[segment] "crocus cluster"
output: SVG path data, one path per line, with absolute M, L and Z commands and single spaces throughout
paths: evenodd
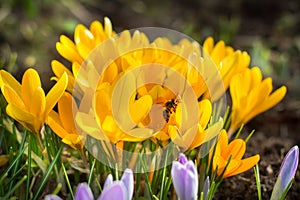
M 130 200 L 132 199 L 134 186 L 133 173 L 131 169 L 126 169 L 124 172 L 120 181 L 113 181 L 113 178 L 111 174 L 109 174 L 104 184 L 104 186 L 103 190 L 101 194 L 97 199 L 98 200 Z M 80 183 L 77 187 L 74 197 L 75 200 L 94 200 L 94 196 L 91 189 L 87 183 Z M 51 194 L 45 197 L 45 200 L 62 200 L 59 196 Z
M 210 184 L 217 177 L 221 179 L 236 175 L 248 170 L 259 162 L 260 156 L 256 155 L 245 158 L 246 146 L 245 140 L 231 137 L 238 129 L 259 114 L 278 104 L 286 94 L 285 85 L 273 91 L 272 78 L 264 78 L 259 67 L 250 67 L 250 56 L 246 53 L 226 45 L 223 40 L 216 42 L 210 37 L 205 40 L 202 49 L 197 42 L 182 38 L 176 42 L 172 42 L 172 38 L 164 37 L 152 38 L 142 31 L 137 30 L 132 32 L 125 30 L 116 34 L 109 19 L 104 17 L 104 24 L 94 20 L 88 28 L 81 24 L 75 27 L 74 40 L 62 35 L 56 45 L 57 52 L 72 66 L 71 70 L 59 61 L 54 59 L 51 64 L 54 75 L 51 79 L 57 82 L 46 95 L 41 85 L 41 81 L 37 71 L 31 68 L 27 69 L 20 83 L 10 74 L 4 70 L 0 70 L 0 85 L 3 95 L 8 103 L 6 110 L 8 115 L 34 134 L 41 142 L 41 131 L 45 123 L 61 138 L 63 143 L 78 151 L 85 159 L 85 141 L 96 141 L 103 146 L 103 156 L 116 162 L 123 161 L 122 152 L 112 150 L 114 146 L 122 150 L 133 152 L 153 152 L 174 143 L 181 152 L 195 152 L 206 162 L 204 185 L 201 185 L 205 198 L 209 190 Z M 190 200 L 198 198 L 198 172 L 202 173 L 192 160 L 188 161 L 184 154 L 180 154 L 178 161 L 174 161 L 171 172 L 174 188 L 179 199 Z M 133 195 L 134 182 L 132 170 L 126 169 L 120 181 L 113 181 L 112 175 L 108 175 L 99 200 L 113 199 L 130 200 Z M 275 197 L 281 194 L 295 173 L 294 169 L 298 160 L 298 148 L 294 147 L 286 156 L 273 192 Z M 77 186 L 74 199 L 95 199 L 87 183 L 82 183 Z M 226 118 L 221 113 L 221 97 L 227 93 L 232 98 Z M 61 198 L 55 195 L 48 195 L 46 199 L 56 200 Z M 202 156 L 199 149 L 206 146 L 207 150 Z M 289 166 L 294 166 L 291 171 Z M 0 164 L 4 162 L 2 157 Z M 136 157 L 131 160 L 137 161 Z

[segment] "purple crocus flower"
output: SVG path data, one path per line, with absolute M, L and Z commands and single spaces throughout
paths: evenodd
M 111 174 L 109 175 L 108 176 L 105 182 L 104 186 L 103 191 L 99 197 L 98 200 L 128 200 L 132 199 L 133 194 L 134 184 L 133 173 L 131 169 L 126 169 L 124 172 L 120 181 L 113 181 L 113 178 Z
M 52 194 L 47 195 L 45 196 L 45 200 L 62 200 L 59 196 Z
M 92 192 L 88 184 L 86 183 L 80 183 L 77 188 L 75 194 L 74 199 L 77 200 L 94 200 L 94 197 Z
M 74 200 L 94 200 L 94 197 L 92 192 L 90 188 L 87 183 L 79 183 L 75 192 Z M 46 195 L 45 200 L 62 200 L 59 196 L 51 194 L 50 195 Z
M 181 153 L 179 157 L 178 161 L 173 161 L 171 173 L 173 181 L 173 184 L 175 188 L 178 198 L 182 200 L 193 200 L 197 199 L 198 187 L 198 176 L 196 168 L 194 164 L 191 160 L 188 161 L 184 154 Z
M 207 196 L 209 192 L 210 184 L 210 180 L 208 175 L 205 181 L 203 192 L 203 199 L 206 200 Z
M 285 157 L 281 165 L 278 177 L 274 186 L 273 191 L 271 196 L 271 200 L 279 199 L 283 193 L 287 188 L 290 182 L 294 177 L 297 169 L 299 156 L 299 149 L 297 145 L 292 148 L 289 151 Z

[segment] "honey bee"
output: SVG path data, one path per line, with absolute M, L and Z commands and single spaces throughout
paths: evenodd
M 165 108 L 163 112 L 163 116 L 166 122 L 168 122 L 170 117 L 172 113 L 176 111 L 177 106 L 179 102 L 179 100 L 177 99 L 172 99 L 168 101 L 164 104 Z

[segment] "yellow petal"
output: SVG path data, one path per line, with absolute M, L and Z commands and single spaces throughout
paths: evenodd
M 40 86 L 41 88 L 41 83 L 40 78 L 36 70 L 29 68 L 24 74 L 22 80 L 22 96 L 24 103 L 27 107 L 31 107 L 32 101 L 33 98 L 36 91 Z
M 211 57 L 216 64 L 218 66 L 220 62 L 225 56 L 225 45 L 224 41 L 219 41 L 215 46 L 212 51 L 211 53 Z
M 72 70 L 75 78 L 77 78 L 77 75 L 80 69 L 81 65 L 77 62 L 73 62 L 72 66 Z
M 232 159 L 227 167 L 225 172 L 223 176 L 223 178 L 225 178 L 231 176 L 231 174 L 236 172 L 236 171 L 241 165 L 242 161 L 240 160 L 234 160 Z M 221 168 L 218 170 L 218 175 L 220 175 L 225 167 L 228 161 L 229 160 L 226 160 L 225 165 Z
M 103 35 L 103 28 L 102 24 L 98 21 L 93 21 L 90 26 L 90 30 L 93 35 L 94 35 L 95 39 L 95 43 L 98 44 L 105 39 L 102 35 Z
M 199 106 L 200 118 L 199 124 L 200 124 L 202 128 L 205 128 L 211 117 L 212 110 L 212 106 L 210 101 L 208 100 L 203 100 L 199 102 Z
M 21 98 L 16 92 L 14 89 L 13 89 L 8 85 L 5 84 L 1 87 L 2 91 L 2 92 L 6 100 L 10 105 L 10 103 L 14 104 L 20 108 L 26 110 L 24 103 Z
M 225 156 L 222 157 L 227 157 L 228 160 L 229 158 L 229 156 L 232 155 L 232 159 L 234 159 L 241 160 L 244 155 L 244 154 L 246 150 L 246 143 L 241 139 L 234 139 L 228 146 L 228 148 L 224 151 L 228 151 L 227 152 L 223 152 L 221 153 Z
M 69 134 L 64 128 L 61 122 L 59 115 L 55 111 L 51 111 L 48 116 L 47 121 L 47 123 L 54 132 L 61 138 L 63 138 Z
M 256 86 L 258 84 L 262 81 L 262 75 L 261 70 L 257 67 L 253 67 L 253 69 L 252 67 L 250 71 L 251 73 L 251 83 L 252 87 Z
M 255 155 L 255 156 L 250 157 L 242 160 L 240 165 L 237 169 L 232 172 L 227 174 L 227 177 L 239 174 L 244 172 L 250 169 L 256 165 L 260 159 L 260 156 L 259 155 Z
M 93 39 L 93 35 L 84 25 L 80 24 L 78 24 L 75 29 L 74 34 L 74 40 L 76 44 L 83 42 L 83 43 L 87 44 L 91 41 L 88 41 Z
M 51 62 L 52 70 L 56 76 L 60 78 L 64 73 L 65 72 L 66 72 L 68 76 L 72 76 L 73 75 L 71 71 L 61 63 L 59 61 L 55 60 L 54 60 Z
M 63 94 L 67 86 L 68 82 L 68 78 L 66 73 L 63 74 L 63 75 L 58 81 L 51 89 L 48 93 L 46 97 L 46 102 L 45 115 L 46 115 L 51 111 Z
M 56 77 L 52 77 L 51 80 L 59 81 L 57 80 L 66 72 L 68 76 L 68 85 L 67 90 L 71 92 L 73 92 L 73 87 L 75 80 L 73 75 L 71 71 L 61 63 L 59 61 L 55 60 L 54 59 L 51 63 L 52 69 Z M 75 64 L 74 62 L 72 66 Z
M 108 139 L 104 134 L 104 132 L 101 132 L 101 131 L 97 123 L 93 117 L 94 116 L 85 113 L 79 112 L 77 112 L 75 118 L 77 125 L 86 133 L 98 140 L 104 140 L 108 141 Z
M 107 82 L 106 84 L 102 84 L 102 86 L 103 88 L 98 89 L 95 94 L 94 103 L 95 112 L 97 121 L 99 124 L 100 125 L 102 124 L 104 120 L 107 115 L 111 115 L 111 104 L 110 91 L 111 87 Z
M 180 134 L 179 136 L 179 131 L 177 127 L 173 126 L 169 125 L 171 126 L 168 126 L 168 133 L 173 143 L 181 147 L 185 147 L 184 141 L 182 139 Z
M 66 135 L 63 139 L 62 137 L 62 142 L 64 142 L 64 143 L 69 145 L 73 148 L 79 150 L 81 150 L 82 146 L 83 146 L 82 141 L 83 143 L 81 136 L 77 134 L 70 134 Z
M 137 124 L 146 118 L 146 117 L 149 113 L 150 110 L 152 106 L 152 99 L 150 95 L 146 95 L 131 103 L 130 108 L 131 118 L 132 116 L 133 121 Z
M 254 110 L 254 109 L 265 101 L 271 92 L 272 90 L 272 79 L 270 78 L 268 78 L 266 79 L 251 90 L 248 96 L 246 109 L 247 109 L 249 113 L 248 114 Z
M 107 17 L 105 17 L 104 20 L 104 30 L 107 36 L 111 36 L 112 34 L 112 25 L 110 19 Z
M 68 94 L 70 93 L 65 92 L 62 96 L 58 102 L 58 110 L 61 122 L 63 126 L 66 130 L 68 132 L 75 132 L 76 130 L 75 124 L 74 121 L 74 116 L 73 118 L 74 113 L 77 113 L 77 108 L 74 100 L 73 99 L 72 95 Z
M 20 97 L 22 96 L 21 93 L 22 93 L 21 84 L 9 73 L 4 70 L 0 70 L 1 79 L 3 84 L 9 85 Z
M 203 46 L 203 47 L 207 52 L 209 55 L 212 51 L 214 46 L 214 41 L 212 37 L 209 37 L 204 41 Z
M 153 133 L 153 130 L 148 128 L 135 128 L 127 132 L 125 133 L 127 134 L 122 135 L 122 140 L 125 141 L 137 142 L 142 141 L 151 137 Z
M 228 146 L 228 138 L 226 130 L 223 129 L 220 134 L 217 142 L 217 145 L 220 149 L 220 154 L 222 154 L 222 152 L 225 148 L 226 150 Z
M 57 42 L 56 44 L 56 48 L 60 55 L 61 55 L 65 58 L 71 62 L 77 62 L 81 63 L 83 62 L 83 58 L 78 54 L 76 47 L 72 41 L 67 37 L 63 35 L 60 37 L 60 41 L 62 42 Z
M 40 127 L 41 129 L 42 124 L 37 124 L 35 119 L 37 118 L 25 110 L 23 110 L 12 104 L 8 104 L 6 108 L 6 110 L 7 114 L 20 123 L 25 127 L 34 133 L 38 134 L 39 132 Z
M 267 110 L 271 108 L 280 102 L 284 97 L 287 91 L 287 88 L 284 86 L 282 86 L 274 92 L 261 104 L 256 108 L 253 111 L 253 113 L 251 117 L 256 115 Z
M 40 120 L 44 121 L 46 116 L 44 114 L 45 109 L 46 105 L 46 101 L 44 92 L 42 88 L 40 87 L 38 87 L 35 91 L 31 100 L 30 113 L 32 113 L 34 116 L 42 118 Z
M 209 141 L 215 138 L 220 132 L 223 126 L 223 121 L 220 121 L 214 124 L 204 131 L 201 130 L 203 130 L 200 125 L 199 128 L 199 130 L 197 134 L 193 140 L 192 144 L 190 145 L 189 149 L 193 149 L 197 147 L 198 147 L 204 143 Z

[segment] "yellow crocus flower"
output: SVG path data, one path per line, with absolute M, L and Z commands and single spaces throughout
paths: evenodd
M 207 127 L 209 122 L 211 118 L 212 110 L 212 106 L 209 100 L 205 99 L 198 103 L 199 109 L 199 122 L 193 126 L 184 129 L 185 123 L 180 122 L 181 118 L 180 116 L 181 114 L 180 109 L 182 108 L 178 104 L 175 114 L 175 125 L 168 125 L 168 132 L 173 142 L 177 145 L 185 149 L 185 150 L 190 149 L 188 150 L 194 149 L 217 136 L 220 132 L 223 126 L 223 122 L 221 121 L 217 122 L 209 127 Z M 185 133 L 180 133 L 180 129 L 184 130 L 186 129 Z M 182 123 L 182 127 L 178 126 Z
M 209 161 L 213 163 L 213 171 L 219 170 L 217 172 L 218 175 L 221 175 L 231 156 L 231 159 L 223 175 L 223 178 L 225 178 L 239 174 L 244 172 L 248 170 L 258 163 L 259 159 L 260 161 L 260 157 L 258 154 L 244 159 L 242 159 L 245 153 L 246 149 L 246 144 L 244 140 L 240 139 L 235 139 L 229 143 L 228 142 L 228 136 L 226 131 L 222 130 L 219 136 L 219 137 L 214 154 L 213 161 Z M 210 159 L 211 159 L 212 153 L 211 151 L 210 155 Z
M 72 63 L 72 72 L 60 62 L 54 59 L 51 64 L 52 65 L 52 69 L 56 77 L 51 78 L 56 81 L 65 71 L 70 79 L 67 89 L 69 92 L 73 93 L 73 86 L 79 70 L 82 63 L 88 56 L 91 51 L 101 43 L 111 37 L 115 35 L 115 33 L 112 29 L 112 25 L 110 19 L 106 17 L 104 19 L 104 26 L 98 21 L 93 21 L 89 28 L 88 28 L 81 24 L 79 24 L 75 27 L 74 38 L 74 42 L 65 35 L 60 35 L 60 41 L 56 43 L 56 48 L 59 54 L 67 60 Z M 80 92 L 81 91 L 75 91 Z
M 152 133 L 150 129 L 148 129 L 141 127 L 136 129 L 136 124 L 140 124 L 147 116 L 151 108 L 152 104 L 152 99 L 150 95 L 146 95 L 137 100 L 134 99 L 135 95 L 133 95 L 129 102 L 129 112 L 127 117 L 125 110 L 127 109 L 125 104 L 124 95 L 123 94 L 131 90 L 128 88 L 122 91 L 116 92 L 119 105 L 111 105 L 111 96 L 112 86 L 107 83 L 103 83 L 96 92 L 94 101 L 95 113 L 96 119 L 99 126 L 103 131 L 106 136 L 114 143 L 121 141 L 142 141 L 150 137 Z M 120 108 L 113 113 L 112 106 Z M 134 79 L 130 79 L 132 80 L 127 81 L 134 81 Z
M 47 123 L 54 132 L 61 138 L 62 138 L 62 141 L 70 146 L 75 149 L 82 151 L 84 142 L 84 136 L 80 131 L 81 135 L 79 135 L 79 129 L 76 128 L 74 119 L 73 114 L 77 112 L 78 109 L 73 98 L 69 93 L 65 92 L 58 102 L 58 113 L 53 110 L 49 113 L 49 115 L 47 119 Z
M 230 92 L 232 100 L 232 115 L 230 128 L 228 132 L 230 137 L 235 130 L 239 128 L 243 124 L 245 124 L 253 118 L 259 114 L 269 109 L 277 104 L 282 100 L 285 95 L 287 90 L 285 86 L 283 86 L 278 89 L 271 94 L 273 89 L 272 82 L 272 78 L 267 78 L 262 80 L 262 73 L 258 67 L 254 67 L 250 69 L 246 69 L 241 73 L 235 75 L 230 83 Z
M 91 50 L 93 50 L 96 46 L 110 37 L 115 35 L 115 33 L 112 29 L 112 25 L 110 19 L 106 17 L 104 19 L 104 30 L 102 24 L 98 21 L 92 22 L 89 29 L 84 26 L 85 25 L 80 24 L 75 27 L 74 38 L 74 42 L 67 37 L 63 35 L 60 38 L 60 42 L 56 42 L 56 48 L 59 54 L 72 63 L 76 62 L 80 64 L 86 59 Z
M 239 73 L 248 67 L 249 67 L 250 61 L 250 57 L 247 52 L 243 52 L 239 50 L 235 50 L 231 47 L 225 45 L 224 41 L 220 41 L 215 44 L 213 39 L 212 37 L 208 37 L 203 43 L 203 47 L 210 56 L 215 63 L 222 77 L 225 90 L 227 90 L 229 86 L 230 82 L 232 78 L 235 74 Z
M 61 78 L 58 81 L 51 89 L 46 96 L 41 86 L 40 78 L 36 70 L 29 68 L 24 74 L 22 80 L 22 85 L 10 74 L 3 70 L 0 71 L 1 79 L 1 89 L 4 96 L 8 103 L 6 110 L 7 114 L 21 124 L 26 128 L 36 134 L 39 135 L 41 129 L 45 122 L 46 118 L 64 92 L 67 86 L 68 82 L 68 78 L 66 74 L 63 74 Z

